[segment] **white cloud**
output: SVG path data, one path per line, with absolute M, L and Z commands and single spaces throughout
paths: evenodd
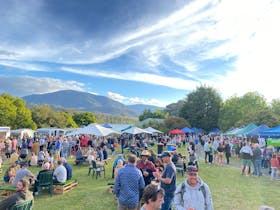
M 1 60 L 0 61 L 0 65 L 11 68 L 15 68 L 26 71 L 37 71 L 39 72 L 48 71 L 48 70 L 45 66 L 29 63 L 17 61 Z
M 232 1 L 225 3 L 217 12 L 221 12 L 226 9 L 223 13 L 228 12 L 226 17 L 230 17 L 231 11 L 235 13 L 235 19 L 230 19 L 227 21 L 233 23 L 228 27 L 233 29 L 230 30 L 230 34 L 235 33 L 230 42 L 226 45 L 209 52 L 209 56 L 220 56 L 228 53 L 238 56 L 234 65 L 236 71 L 228 71 L 225 75 L 221 75 L 214 85 L 221 90 L 225 98 L 227 98 L 235 93 L 240 96 L 250 91 L 257 91 L 266 97 L 269 101 L 280 96 L 276 87 L 279 82 L 278 72 L 280 68 L 279 60 L 278 56 L 280 47 L 280 31 L 277 26 L 280 18 L 280 1 L 243 1 L 240 3 L 245 3 L 244 7 L 233 8 Z M 223 26 L 216 32 L 223 32 Z M 227 35 L 224 30 L 224 38 Z
M 170 102 L 162 101 L 154 98 L 146 99 L 148 98 L 131 97 L 127 97 L 122 95 L 118 93 L 109 92 L 107 93 L 108 97 L 112 99 L 120 102 L 124 104 L 130 105 L 135 104 L 141 104 L 152 105 L 161 107 L 165 107 L 166 105 L 170 104 Z
M 0 92 L 5 92 L 14 96 L 24 96 L 32 94 L 40 94 L 58 91 L 61 90 L 66 90 L 70 89 L 72 90 L 83 91 L 84 84 L 74 81 L 63 81 L 58 79 L 46 78 L 40 78 L 28 76 L 21 76 L 13 77 L 0 75 Z
M 94 77 L 99 77 L 116 79 L 123 80 L 134 81 L 157 85 L 169 87 L 178 89 L 187 90 L 192 90 L 196 88 L 199 84 L 199 83 L 189 80 L 173 77 L 162 76 L 153 74 L 136 72 L 104 72 L 97 70 L 99 71 L 92 69 L 78 69 L 66 67 L 62 67 L 62 70 L 73 73 L 77 74 L 86 75 Z

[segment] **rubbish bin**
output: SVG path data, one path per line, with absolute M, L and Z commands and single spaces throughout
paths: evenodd
M 172 144 L 167 144 L 167 151 L 175 151 L 176 149 L 176 145 Z
M 161 154 L 163 152 L 163 148 L 164 144 L 160 143 L 157 144 L 157 148 L 158 150 L 157 149 L 158 152 L 156 153 Z

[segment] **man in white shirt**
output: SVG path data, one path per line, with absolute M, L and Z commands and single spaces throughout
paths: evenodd
M 58 165 L 54 172 L 54 183 L 64 183 L 67 179 L 67 173 L 66 169 L 63 165 L 62 161 L 60 160 L 58 160 L 57 163 Z

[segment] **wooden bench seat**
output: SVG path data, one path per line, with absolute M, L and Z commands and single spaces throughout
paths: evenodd
M 4 185 L 0 186 L 0 197 L 4 198 L 5 197 L 9 196 L 15 193 L 16 192 L 16 188 L 12 185 Z
M 54 193 L 58 194 L 62 194 L 71 190 L 76 186 L 78 185 L 78 181 L 75 179 L 70 179 L 63 183 L 54 183 L 54 190 L 53 188 Z

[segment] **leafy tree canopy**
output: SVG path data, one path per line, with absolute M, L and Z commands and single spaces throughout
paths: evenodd
M 145 109 L 147 110 L 144 110 L 143 114 L 139 115 L 139 121 L 142 121 L 148 118 L 154 118 L 165 119 L 167 115 L 163 110 L 158 109 L 154 112 L 153 112 L 149 109 Z
M 210 87 L 202 86 L 200 86 L 193 92 L 187 95 L 187 97 L 183 106 L 181 110 L 180 111 L 180 116 L 184 118 L 194 127 L 202 128 L 207 131 L 211 130 L 217 127 L 218 127 L 218 122 L 220 107 L 222 101 L 221 97 L 216 90 Z
M 75 121 L 78 126 L 84 126 L 82 125 L 86 126 L 92 123 L 96 123 L 97 121 L 93 113 L 89 112 L 84 112 L 80 113 L 75 113 L 73 116 L 74 121 Z
M 168 118 L 164 120 L 165 127 L 169 130 L 178 128 L 179 129 L 183 128 L 187 126 L 190 127 L 190 125 L 188 121 L 183 118 L 175 116 L 172 116 L 168 117 Z
M 32 119 L 31 113 L 29 109 L 27 108 L 25 103 L 23 99 L 17 98 L 15 98 L 7 94 L 2 94 L 0 97 L 0 124 L 3 125 L 9 126 L 13 129 L 23 128 L 27 128 L 36 129 L 36 125 Z
M 265 99 L 263 96 L 256 92 L 250 92 L 240 97 L 234 96 L 227 100 L 223 103 L 220 111 L 219 122 L 219 127 L 224 130 L 226 130 L 232 127 L 235 127 L 239 125 L 243 122 L 247 122 L 250 119 L 255 118 L 256 113 L 262 113 L 260 112 L 268 109 L 268 107 Z M 264 123 L 263 121 L 261 124 Z M 252 122 L 254 121 L 249 121 Z

